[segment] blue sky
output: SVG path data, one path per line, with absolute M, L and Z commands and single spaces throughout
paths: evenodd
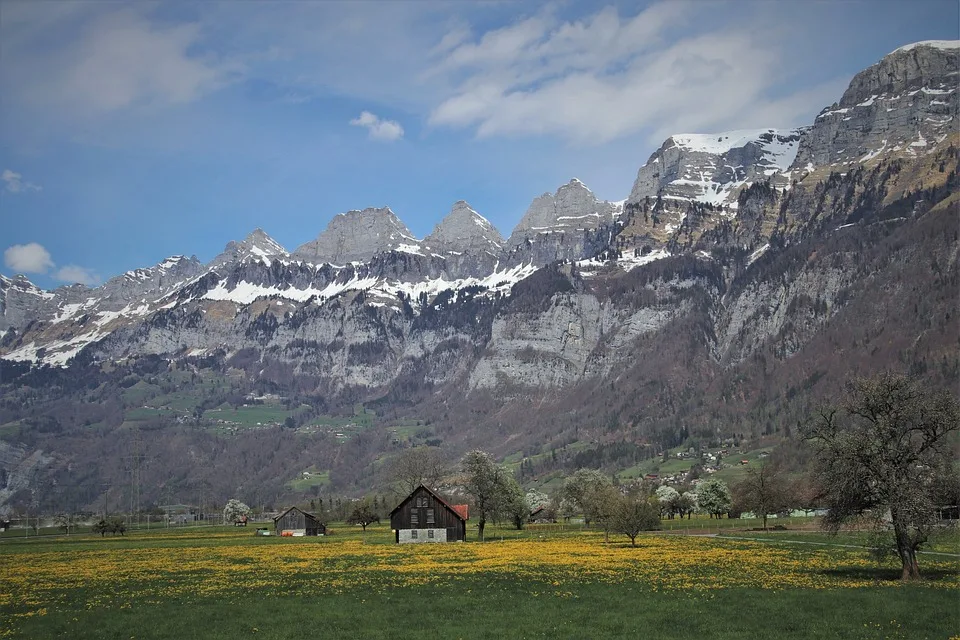
M 533 198 L 578 176 L 602 199 L 626 198 L 638 169 L 670 133 L 808 125 L 819 110 L 838 99 L 852 76 L 899 46 L 919 40 L 960 38 L 960 6 L 955 0 L 796 2 L 466 2 L 213 2 L 0 2 L 0 247 L 5 275 L 23 272 L 45 289 L 76 281 L 94 285 L 131 268 L 153 265 L 172 254 L 195 255 L 208 262 L 230 241 L 261 227 L 290 250 L 317 236 L 337 212 L 388 204 L 419 238 L 425 236 L 458 199 L 465 199 L 508 236 Z

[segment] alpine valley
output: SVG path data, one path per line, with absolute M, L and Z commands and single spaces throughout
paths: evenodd
M 536 198 L 507 239 L 465 201 L 456 202 L 430 235 L 418 240 L 389 207 L 340 213 L 315 239 L 289 252 L 259 228 L 206 264 L 184 255 L 119 275 L 97 288 L 74 285 L 45 292 L 22 276 L 0 279 L 0 511 L 52 510 L 131 500 L 131 478 L 144 505 L 238 497 L 266 504 L 323 493 L 358 494 L 380 485 L 390 456 L 411 445 L 440 446 L 451 458 L 476 445 L 517 464 L 526 482 L 542 483 L 561 470 L 585 465 L 615 473 L 689 441 L 789 442 L 822 400 L 834 398 L 848 378 L 892 369 L 921 377 L 932 386 L 955 388 L 960 381 L 958 129 L 960 42 L 929 41 L 902 47 L 854 77 L 845 93 L 806 127 L 672 135 L 647 159 L 623 202 L 601 201 L 577 178 Z

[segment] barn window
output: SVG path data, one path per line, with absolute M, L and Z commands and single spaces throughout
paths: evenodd
M 428 534 L 428 538 L 434 538 L 434 530 L 430 529 L 429 529 L 427 533 Z
M 435 524 L 435 520 L 434 509 L 428 508 L 426 512 L 426 524 Z
M 413 539 L 417 539 L 418 537 L 418 530 L 416 529 L 412 529 L 411 532 L 411 538 Z
M 410 522 L 412 527 L 414 527 L 418 526 L 419 522 L 419 515 L 417 512 L 413 511 L 412 513 L 411 511 Z

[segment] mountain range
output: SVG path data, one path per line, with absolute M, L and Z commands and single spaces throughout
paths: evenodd
M 273 499 L 297 492 L 290 483 L 307 468 L 324 469 L 343 491 L 374 484 L 379 461 L 418 441 L 444 446 L 452 453 L 480 444 L 502 456 L 534 457 L 569 445 L 587 451 L 629 450 L 634 458 L 693 439 L 783 437 L 849 376 L 898 367 L 943 386 L 958 383 L 957 265 L 960 42 L 929 41 L 901 47 L 855 76 L 838 102 L 825 108 L 809 126 L 793 130 L 764 129 L 670 136 L 642 165 L 625 201 L 602 201 L 577 179 L 535 198 L 508 239 L 467 203 L 459 200 L 428 236 L 419 240 L 387 206 L 338 214 L 316 238 L 289 252 L 258 228 L 205 265 L 194 257 L 172 256 L 156 266 L 128 271 L 95 288 L 73 285 L 45 292 L 23 277 L 0 277 L 0 506 L 22 502 L 27 489 L 43 505 L 93 501 L 99 492 L 54 491 L 51 487 L 102 485 L 124 474 L 104 461 L 127 455 L 117 442 L 136 442 L 157 461 L 156 487 L 181 455 L 200 462 L 225 455 L 248 470 L 217 473 L 193 467 L 178 472 L 177 488 L 204 486 L 224 498 L 256 485 Z M 224 435 L 197 426 L 230 395 L 285 397 L 295 430 Z M 352 416 L 361 404 L 378 426 L 350 437 L 318 428 L 317 416 Z M 157 408 L 153 436 L 145 438 L 142 414 Z M 420 436 L 397 437 L 406 422 L 419 426 Z M 622 466 L 622 460 L 599 454 L 597 466 Z

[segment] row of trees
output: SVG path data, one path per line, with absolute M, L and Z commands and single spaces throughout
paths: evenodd
M 902 561 L 904 579 L 918 578 L 917 551 L 927 540 L 937 521 L 937 507 L 946 504 L 956 505 L 960 497 L 954 434 L 960 427 L 960 407 L 950 392 L 926 390 L 906 377 L 887 374 L 851 382 L 845 400 L 839 407 L 822 409 L 801 433 L 815 452 L 815 469 L 802 484 L 803 496 L 797 493 L 797 484 L 769 463 L 748 470 L 745 478 L 731 487 L 712 477 L 685 491 L 666 486 L 655 489 L 639 485 L 628 488 L 614 486 L 610 477 L 597 470 L 581 469 L 568 478 L 553 500 L 538 492 L 524 493 L 510 471 L 496 463 L 490 455 L 480 450 L 470 451 L 461 459 L 458 472 L 453 474 L 437 448 L 423 447 L 406 451 L 396 459 L 392 477 L 399 492 L 405 495 L 422 483 L 442 491 L 458 487 L 471 498 L 481 541 L 487 521 L 511 521 L 520 529 L 534 507 L 545 506 L 561 514 L 582 513 L 586 523 L 601 526 L 607 532 L 623 533 L 633 541 L 641 530 L 657 528 L 661 517 L 685 517 L 696 511 L 718 518 L 732 510 L 755 513 L 767 527 L 767 516 L 816 501 L 828 510 L 822 524 L 833 532 L 851 519 L 867 516 L 879 532 L 891 535 L 891 546 Z M 363 527 L 363 517 L 354 518 Z

